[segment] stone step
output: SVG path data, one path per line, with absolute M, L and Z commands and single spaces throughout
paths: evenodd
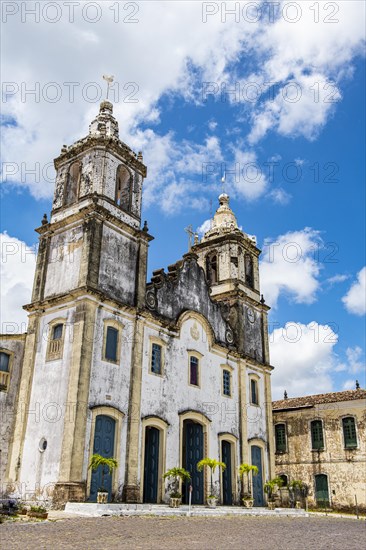
M 183 505 L 179 508 L 171 508 L 167 505 L 111 503 L 106 504 L 88 503 L 79 503 L 67 502 L 65 509 L 65 513 L 83 516 L 99 517 L 105 515 L 142 516 L 146 515 L 167 516 L 211 516 L 215 517 L 228 515 L 255 516 L 297 516 L 308 517 L 307 513 L 301 509 L 277 508 L 273 510 L 266 508 L 248 508 L 233 506 L 219 506 L 215 509 L 204 506 L 192 506 L 190 512 L 188 506 Z

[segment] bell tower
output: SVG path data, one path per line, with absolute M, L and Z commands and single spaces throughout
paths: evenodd
M 255 238 L 248 235 L 239 229 L 235 215 L 229 206 L 230 200 L 228 195 L 224 193 L 219 196 L 219 206 L 213 218 L 211 227 L 204 235 L 201 241 L 192 247 L 192 252 L 198 255 L 198 263 L 204 269 L 210 289 L 212 300 L 230 305 L 231 323 L 235 328 L 237 343 L 240 351 L 249 357 L 261 363 L 269 364 L 268 334 L 267 327 L 267 313 L 269 309 L 260 293 L 259 274 L 259 256 L 261 251 L 257 248 Z
M 64 145 L 59 156 L 55 159 L 56 181 L 50 224 L 45 219 L 38 231 L 40 235 L 40 249 L 32 301 L 40 301 L 82 289 L 95 291 L 124 304 L 134 306 L 142 303 L 146 278 L 147 246 L 151 238 L 147 233 L 147 226 L 140 230 L 142 186 L 147 171 L 141 153 L 136 154 L 119 139 L 118 123 L 113 114 L 113 105 L 108 101 L 102 101 L 99 113 L 90 125 L 88 135 L 69 146 Z
M 89 404 L 93 369 L 107 378 L 111 365 L 105 360 L 103 343 L 105 319 L 113 320 L 114 326 L 122 327 L 120 313 L 127 308 L 137 316 L 145 301 L 148 244 L 151 239 L 146 224 L 140 229 L 142 186 L 146 171 L 141 152 L 137 154 L 119 139 L 117 122 L 113 115 L 113 106 L 109 101 L 102 101 L 99 113 L 90 125 L 88 135 L 69 146 L 63 146 L 60 155 L 55 159 L 56 183 L 50 222 L 45 216 L 39 229 L 39 248 L 31 303 L 24 307 L 30 313 L 24 353 L 24 362 L 19 389 L 19 401 L 22 405 L 17 410 L 9 466 L 9 481 L 22 481 L 35 492 L 37 486 L 56 481 L 53 496 L 55 501 L 66 502 L 70 495 L 78 500 L 85 498 L 86 478 L 84 455 L 87 444 L 87 420 L 90 416 Z M 41 415 L 37 417 L 26 411 L 45 410 L 51 402 L 57 406 L 60 413 L 56 423 Z M 121 343 L 121 332 L 112 338 Z M 47 463 L 42 453 L 47 450 Z M 72 415 L 67 409 L 72 404 Z

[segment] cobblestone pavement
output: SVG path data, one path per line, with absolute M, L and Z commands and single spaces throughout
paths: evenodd
M 118 517 L 78 518 L 32 523 L 7 522 L 0 526 L 0 547 L 9 550 L 15 549 L 38 550 L 44 549 L 103 550 L 119 549 L 184 550 L 196 549 L 209 550 L 234 549 L 277 550 L 323 550 L 357 550 L 365 548 L 366 532 L 366 522 L 361 520 L 343 519 L 322 517 L 314 518 L 260 518 L 254 517 L 198 518 Z

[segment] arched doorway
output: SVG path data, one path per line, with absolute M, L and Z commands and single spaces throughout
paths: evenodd
M 147 426 L 145 430 L 145 444 L 144 467 L 144 476 L 143 499 L 143 503 L 158 503 L 159 470 L 159 458 L 160 436 L 160 430 L 152 426 Z
M 329 496 L 328 479 L 327 475 L 323 474 L 315 475 L 315 497 L 317 506 L 324 507 L 329 507 Z
M 228 506 L 233 504 L 233 500 L 232 496 L 233 492 L 232 487 L 232 446 L 230 442 L 223 439 L 221 445 L 221 450 L 222 462 L 224 462 L 226 466 L 222 473 L 222 497 L 223 505 L 228 505 Z
M 183 485 L 183 490 L 182 494 L 184 503 L 189 503 L 189 486 L 192 485 L 192 504 L 204 504 L 204 476 L 203 471 L 199 472 L 197 469 L 197 464 L 204 456 L 204 439 L 203 426 L 200 424 L 191 420 L 185 420 L 183 424 L 183 466 L 191 475 L 191 482 Z
M 96 415 L 93 449 L 93 454 L 100 454 L 101 456 L 109 458 L 114 456 L 115 432 L 115 420 L 109 416 L 105 415 Z M 102 484 L 102 469 L 100 466 L 97 470 L 92 472 L 91 479 L 89 500 L 96 503 L 97 497 L 97 493 Z M 109 473 L 108 468 L 104 467 L 104 478 L 103 482 L 104 488 L 108 490 L 108 500 L 111 500 L 112 484 L 112 475 Z
M 251 448 L 251 463 L 258 468 L 258 473 L 256 476 L 252 476 L 253 495 L 254 501 L 254 506 L 260 507 L 264 505 L 263 486 L 262 463 L 262 449 L 258 446 L 253 445 Z

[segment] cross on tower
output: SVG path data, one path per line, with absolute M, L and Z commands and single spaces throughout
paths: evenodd
M 194 233 L 192 225 L 190 224 L 186 229 L 185 227 L 185 231 L 188 235 L 188 237 L 189 251 L 190 251 L 192 247 L 192 238 L 194 237 L 195 233 Z

